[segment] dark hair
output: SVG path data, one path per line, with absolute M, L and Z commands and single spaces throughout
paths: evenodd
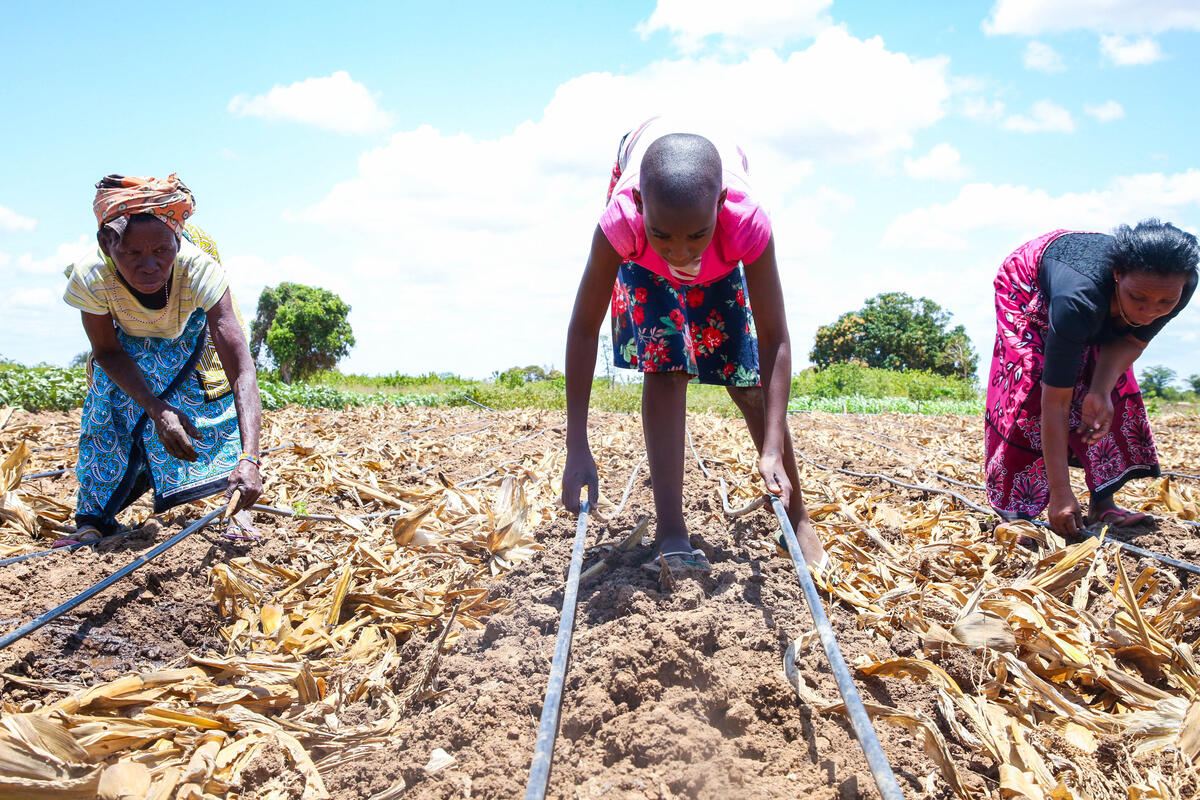
M 1124 224 L 1113 230 L 1113 245 L 1109 254 L 1109 266 L 1120 275 L 1130 272 L 1150 272 L 1161 275 L 1194 273 L 1200 260 L 1200 244 L 1195 236 L 1182 230 L 1170 223 L 1165 223 L 1155 218 L 1141 220 L 1134 228 Z
M 715 146 L 707 139 L 699 135 L 678 133 L 662 136 L 651 144 L 642 159 L 640 181 L 643 195 L 649 194 L 656 200 L 677 208 L 694 208 L 717 201 L 723 186 L 723 172 L 720 156 Z

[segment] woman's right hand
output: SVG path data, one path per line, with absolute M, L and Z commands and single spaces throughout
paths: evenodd
M 198 456 L 189 437 L 200 437 L 200 433 L 188 417 L 174 407 L 164 403 L 150 414 L 155 425 L 157 434 L 166 451 L 175 458 L 191 462 L 197 460 Z
M 596 464 L 588 447 L 581 448 L 569 448 L 562 483 L 562 503 L 568 511 L 579 514 L 581 506 L 581 490 L 587 486 L 589 507 L 594 507 L 598 499 L 598 474 Z
M 1061 491 L 1056 491 L 1052 489 L 1047 510 L 1050 527 L 1057 533 L 1065 537 L 1073 539 L 1081 537 L 1084 527 L 1084 522 L 1080 507 L 1076 498 L 1071 490 Z

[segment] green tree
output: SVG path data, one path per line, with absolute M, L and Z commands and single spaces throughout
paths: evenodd
M 1200 395 L 1200 374 L 1193 374 L 1186 379 L 1193 393 Z
M 928 370 L 936 374 L 974 379 L 979 360 L 962 325 L 949 328 L 951 314 L 928 298 L 914 298 L 902 291 L 879 294 L 868 300 L 861 310 L 844 313 L 835 322 L 819 327 L 809 359 L 821 367 L 844 362 L 861 363 L 871 367 L 899 370 Z
M 85 350 L 75 355 L 68 364 L 69 368 L 81 368 L 86 367 L 88 360 L 91 355 L 91 350 Z
M 347 319 L 350 307 L 335 294 L 320 288 L 285 282 L 263 291 L 259 299 L 256 317 L 252 324 L 250 348 L 254 357 L 258 361 L 264 344 L 284 381 L 301 380 L 317 372 L 333 368 L 356 342 Z
M 1170 388 L 1170 384 L 1174 381 L 1176 374 L 1175 370 L 1159 365 L 1146 367 L 1138 378 L 1139 384 L 1143 394 L 1152 397 L 1166 397 Z

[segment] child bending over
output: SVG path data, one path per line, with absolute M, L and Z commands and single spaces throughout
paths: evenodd
M 786 414 L 791 378 L 790 344 L 770 222 L 763 208 L 751 196 L 744 154 L 736 147 L 719 148 L 709 139 L 656 117 L 623 137 L 609 190 L 608 204 L 593 235 L 590 254 L 579 285 L 568 332 L 566 356 L 568 448 L 561 500 L 569 511 L 579 512 L 582 487 L 587 486 L 592 503 L 598 496 L 598 472 L 588 444 L 587 417 L 600 325 L 611 298 L 613 358 L 616 367 L 640 369 L 643 374 L 642 414 L 657 521 L 655 543 L 657 556 L 674 572 L 712 569 L 701 550 L 692 549 L 682 510 L 686 388 L 689 379 L 724 386 L 743 415 L 759 455 L 758 467 L 768 490 L 782 498 L 808 564 L 816 567 L 826 559 L 803 502 Z

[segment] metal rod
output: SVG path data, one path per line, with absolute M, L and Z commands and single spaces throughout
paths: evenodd
M 543 800 L 546 795 L 552 763 L 554 746 L 559 726 L 562 696 L 575 618 L 578 588 L 584 552 L 590 507 L 590 499 L 581 504 L 567 581 L 564 593 L 562 611 L 552 663 L 542 710 L 526 793 L 525 800 Z
M 140 556 L 132 562 L 64 603 L 0 638 L 0 651 L 15 642 L 96 595 L 205 526 L 224 513 L 224 508 L 218 507 L 147 553 Z
M 770 494 L 769 500 L 782 530 L 816 628 L 845 705 L 846 713 L 862 749 L 875 782 L 884 800 L 905 800 L 880 744 L 875 730 L 859 695 L 841 651 L 792 527 L 780 498 Z

